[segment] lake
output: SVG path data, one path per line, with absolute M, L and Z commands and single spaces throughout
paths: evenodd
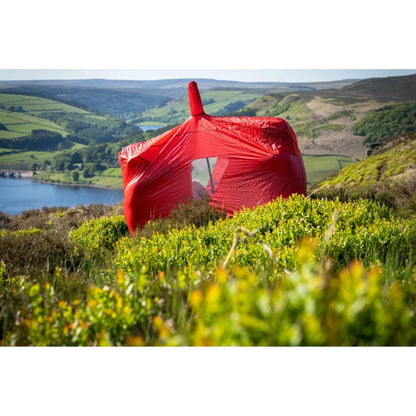
M 141 128 L 143 131 L 154 130 L 164 127 L 166 126 L 164 125 L 143 125 L 137 124 L 137 126 Z
M 20 179 L 4 178 L 0 177 L 0 210 L 9 215 L 14 215 L 19 214 L 25 210 L 47 207 L 59 206 L 72 207 L 79 205 L 88 205 L 94 203 L 115 204 L 123 201 L 123 191 L 82 186 L 57 185 L 35 182 L 30 179 Z

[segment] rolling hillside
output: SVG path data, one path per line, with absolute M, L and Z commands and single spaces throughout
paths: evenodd
M 354 124 L 364 118 L 369 111 L 378 109 L 389 104 L 403 103 L 416 100 L 416 75 L 411 76 L 383 78 L 364 80 L 337 90 L 332 89 L 317 91 L 271 94 L 265 96 L 248 105 L 248 108 L 255 110 L 257 116 L 277 116 L 288 120 L 296 132 L 302 152 L 306 154 L 338 154 L 352 156 L 358 158 L 364 157 L 366 148 L 363 144 L 363 137 L 353 134 Z
M 14 138 L 23 136 L 29 134 L 35 129 L 40 129 L 58 132 L 65 136 L 69 133 L 64 127 L 50 120 L 44 118 L 44 113 L 52 112 L 55 113 L 76 113 L 85 116 L 95 117 L 92 114 L 84 110 L 58 102 L 42 98 L 22 95 L 8 94 L 0 94 L 0 121 L 6 128 L 6 130 L 0 130 L 0 138 Z
M 78 106 L 88 106 L 107 113 L 124 117 L 130 119 L 141 116 L 143 112 L 149 111 L 147 121 L 151 121 L 155 117 L 160 121 L 167 123 L 171 122 L 180 123 L 184 119 L 180 108 L 176 117 L 168 113 L 172 107 L 181 106 L 181 102 L 186 98 L 188 82 L 192 79 L 173 79 L 146 81 L 93 79 L 81 80 L 0 81 L 0 92 L 31 95 L 54 99 Z M 241 99 L 223 101 L 223 89 L 240 92 L 244 91 L 256 95 L 253 99 L 268 93 L 275 93 L 285 91 L 309 91 L 327 88 L 339 88 L 351 84 L 354 80 L 346 80 L 329 82 L 303 83 L 249 82 L 241 82 L 210 79 L 195 79 L 201 90 L 212 90 L 211 99 L 216 100 L 218 90 L 218 102 L 225 106 Z M 250 101 L 245 99 L 243 105 Z M 151 109 L 155 109 L 155 114 L 152 113 Z M 164 108 L 161 112 L 158 108 Z
M 362 198 L 374 200 L 396 209 L 409 216 L 416 214 L 416 131 L 391 138 L 376 148 L 368 158 L 346 167 L 337 173 L 316 184 L 312 189 L 312 193 L 317 197 L 339 198 L 344 201 L 356 200 Z

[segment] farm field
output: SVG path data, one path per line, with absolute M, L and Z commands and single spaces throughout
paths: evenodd
M 43 164 L 45 160 L 51 160 L 55 156 L 63 152 L 59 150 L 49 151 L 36 151 L 34 150 L 30 151 L 14 152 L 9 149 L 5 149 L 0 156 L 0 168 L 5 169 L 28 170 L 30 165 L 34 163 L 41 165 Z M 84 144 L 75 143 L 71 149 L 74 150 L 86 147 Z
M 320 181 L 337 172 L 345 167 L 355 163 L 355 161 L 352 157 L 336 155 L 302 155 L 304 163 L 307 176 L 307 183 L 308 187 L 309 187 Z
M 223 89 L 225 90 L 200 90 L 201 98 L 204 104 L 204 109 L 206 113 L 212 115 L 235 103 L 242 102 L 246 104 L 262 96 L 261 90 L 256 92 L 241 90 Z M 180 98 L 169 102 L 163 106 L 150 109 L 140 114 L 140 119 L 145 121 L 147 123 L 151 121 L 158 122 L 166 122 L 170 124 L 178 124 L 189 118 L 189 103 L 187 93 Z
M 54 131 L 59 133 L 65 137 L 68 133 L 63 127 L 51 121 L 27 114 L 15 112 L 11 113 L 0 109 L 0 122 L 6 126 L 7 130 L 0 130 L 0 138 L 15 138 L 31 134 L 32 130 L 36 129 L 40 129 Z
M 120 168 L 110 168 L 105 171 L 97 173 L 91 178 L 85 179 L 81 177 L 78 181 L 73 180 L 72 172 L 59 172 L 41 171 L 36 174 L 35 180 L 45 182 L 65 184 L 73 184 L 88 185 L 92 186 L 113 188 L 122 189 L 123 187 L 123 183 Z
M 0 105 L 2 105 L 6 108 L 13 106 L 14 107 L 22 107 L 23 111 L 26 111 L 32 113 L 47 111 L 72 112 L 85 114 L 89 114 L 89 112 L 85 110 L 72 106 L 56 101 L 39 97 L 33 96 L 13 94 L 8 94 L 0 93 Z

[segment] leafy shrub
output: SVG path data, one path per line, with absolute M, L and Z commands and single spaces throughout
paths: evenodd
M 361 199 L 366 199 L 393 209 L 396 215 L 404 217 L 410 217 L 416 213 L 416 177 L 410 177 L 394 183 L 380 183 L 364 186 L 345 186 L 339 185 L 329 186 L 325 186 L 320 189 L 313 191 L 310 198 L 317 199 L 323 198 L 330 199 L 338 199 L 343 202 L 359 201 Z
M 104 259 L 107 251 L 112 249 L 118 239 L 128 233 L 128 228 L 123 215 L 119 215 L 111 217 L 105 217 L 94 219 L 82 224 L 78 229 L 74 230 L 71 234 L 71 240 L 83 249 L 87 257 L 94 259 Z
M 364 200 L 344 204 L 338 200 L 312 199 L 301 196 L 293 196 L 251 209 L 243 210 L 232 218 L 219 218 L 199 227 L 179 216 L 181 228 L 168 226 L 160 231 L 154 230 L 151 238 L 141 235 L 129 236 L 122 215 L 89 220 L 73 231 L 69 240 L 63 232 L 55 243 L 51 239 L 61 220 L 68 231 L 69 212 L 82 216 L 82 210 L 57 211 L 49 213 L 42 229 L 3 230 L 0 235 L 1 249 L 5 249 L 6 243 L 20 244 L 16 257 L 33 249 L 41 264 L 28 270 L 15 268 L 16 260 L 13 255 L 0 265 L 0 334 L 3 345 L 416 345 L 415 325 L 416 287 L 415 279 L 416 219 L 397 219 L 388 207 Z M 48 274 L 44 271 L 49 258 L 41 258 L 48 249 L 51 257 Z M 60 246 L 69 252 L 60 254 Z M 16 276 L 22 272 L 28 276 Z
M 358 230 L 364 231 L 356 238 L 361 239 L 361 248 L 386 243 L 386 248 L 398 244 L 405 252 L 408 248 L 404 222 L 393 219 L 391 209 L 366 201 L 343 204 L 339 201 L 312 200 L 299 196 L 293 196 L 285 200 L 280 199 L 252 210 L 244 210 L 230 219 L 220 220 L 203 228 L 190 227 L 179 229 L 172 229 L 164 234 L 155 233 L 151 239 L 140 237 L 132 238 L 128 237 L 122 238 L 116 244 L 117 256 L 114 263 L 128 273 L 133 273 L 144 265 L 155 274 L 159 271 L 166 272 L 173 269 L 211 270 L 226 258 L 239 227 L 243 227 L 251 231 L 258 230 L 254 234 L 236 247 L 230 259 L 231 264 L 247 266 L 257 273 L 266 273 L 272 277 L 286 268 L 290 269 L 294 268 L 294 249 L 300 240 L 305 237 L 317 238 L 322 251 L 326 245 L 325 235 L 332 222 L 334 212 L 339 212 L 333 236 L 342 244 L 348 245 L 352 235 Z M 367 263 L 375 260 L 373 253 L 367 250 L 354 250 L 353 246 L 346 256 L 337 256 L 333 267 L 338 270 L 352 259 L 360 259 Z M 364 232 L 367 227 L 373 223 L 375 227 L 379 223 L 382 231 L 374 237 Z M 272 258 L 264 245 L 271 248 Z M 385 235 L 388 231 L 389 239 L 385 242 Z M 383 253 L 379 252 L 378 260 L 382 259 Z
M 413 312 L 404 305 L 404 293 L 398 284 L 392 284 L 385 293 L 380 281 L 381 274 L 379 269 L 373 269 L 367 272 L 361 263 L 353 263 L 334 277 L 326 272 L 316 263 L 307 262 L 302 264 L 300 271 L 291 273 L 268 288 L 259 286 L 257 276 L 246 269 L 237 269 L 230 273 L 218 269 L 215 280 L 202 289 L 197 287 L 189 293 L 190 320 L 183 333 L 176 334 L 163 328 L 159 335 L 167 345 L 334 345 L 344 346 L 351 345 L 414 345 L 416 332 L 412 324 Z M 298 257 L 311 257 L 304 244 L 298 253 Z
M 137 235 L 145 237 L 151 237 L 155 232 L 163 234 L 172 229 L 177 228 L 184 228 L 188 226 L 203 227 L 211 223 L 215 223 L 217 220 L 226 218 L 226 212 L 209 206 L 209 199 L 203 198 L 199 200 L 190 200 L 186 203 L 182 203 L 176 208 L 172 210 L 167 218 L 162 218 L 150 221 L 141 229 L 137 231 Z
M 405 303 L 405 293 L 398 282 L 386 286 L 382 281 L 382 271 L 378 268 L 365 269 L 361 263 L 354 262 L 334 276 L 326 265 L 317 260 L 316 242 L 304 238 L 296 251 L 295 260 L 298 271 L 284 272 L 274 281 L 262 279 L 247 268 L 232 267 L 228 270 L 220 268 L 209 274 L 195 272 L 187 276 L 182 272 L 165 274 L 161 272 L 152 278 L 144 267 L 133 278 L 119 270 L 112 286 L 90 287 L 85 302 L 77 300 L 67 302 L 56 297 L 54 289 L 49 283 L 42 285 L 18 277 L 9 283 L 16 296 L 26 300 L 17 317 L 15 326 L 5 334 L 2 343 L 8 345 L 307 345 L 415 345 L 416 337 L 413 312 Z

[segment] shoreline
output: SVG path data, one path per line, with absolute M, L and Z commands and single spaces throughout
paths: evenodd
M 89 187 L 103 189 L 114 190 L 118 190 L 123 191 L 123 188 L 107 187 L 108 186 L 88 184 L 70 183 L 60 183 L 43 180 L 38 180 L 35 178 L 37 177 L 32 175 L 32 180 L 35 182 L 43 183 L 48 184 L 60 186 L 66 186 L 85 187 Z
M 32 171 L 6 170 L 10 172 L 20 173 L 21 177 L 20 178 L 16 178 L 4 177 L 4 179 L 18 180 L 21 179 L 30 179 L 34 182 L 62 186 L 88 187 L 96 188 L 100 189 L 117 190 L 123 191 L 123 187 L 111 187 L 102 185 L 94 184 L 67 183 L 61 183 L 44 180 L 40 180 L 36 178 Z M 1 169 L 5 171 L 5 169 Z

